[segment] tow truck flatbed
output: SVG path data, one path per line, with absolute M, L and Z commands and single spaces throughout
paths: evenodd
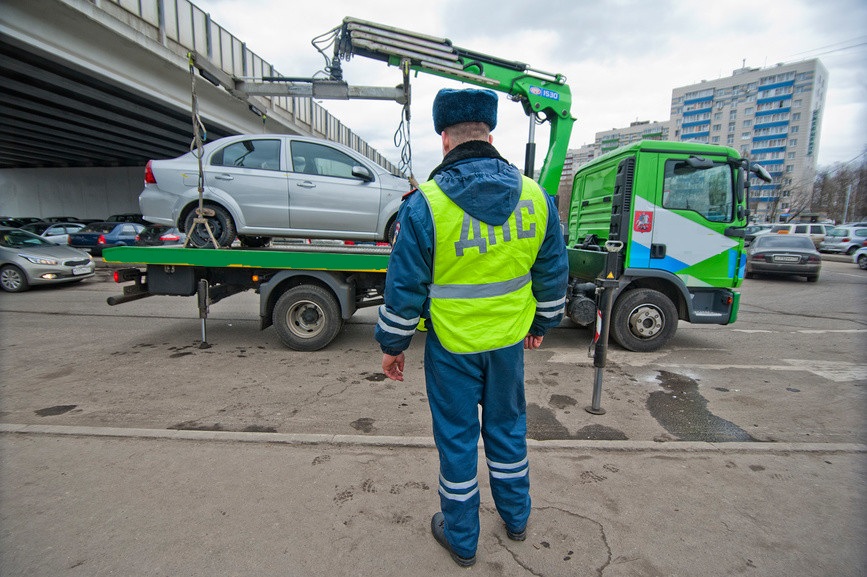
M 259 294 L 261 329 L 273 325 L 285 345 L 296 350 L 311 351 L 321 349 L 337 336 L 342 326 L 358 308 L 382 305 L 387 265 L 391 250 L 389 246 L 327 244 L 322 243 L 277 246 L 262 248 L 112 247 L 102 251 L 105 262 L 130 265 L 113 272 L 117 283 L 135 282 L 123 287 L 123 295 L 108 297 L 108 304 L 112 306 L 152 296 L 197 296 L 199 316 L 202 320 L 202 345 L 206 345 L 206 320 L 210 305 L 235 294 L 251 290 Z
M 201 267 L 279 269 L 294 269 L 351 272 L 385 272 L 391 247 L 382 247 L 362 245 L 312 245 L 300 244 L 259 249 L 255 248 L 231 248 L 213 249 L 174 247 L 136 247 L 128 246 L 108 248 L 103 251 L 103 259 L 108 263 Z

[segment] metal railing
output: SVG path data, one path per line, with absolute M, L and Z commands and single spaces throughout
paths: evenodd
M 151 29 L 140 30 L 168 48 L 184 56 L 189 50 L 205 56 L 215 65 L 234 78 L 247 77 L 282 76 L 273 66 L 246 47 L 246 43 L 237 38 L 211 19 L 210 15 L 188 0 L 90 0 L 97 8 L 105 8 L 105 3 L 110 3 L 137 17 Z M 401 174 L 397 167 L 325 109 L 310 98 L 294 97 L 263 97 L 269 104 L 310 134 L 343 144 L 355 150 L 396 174 Z

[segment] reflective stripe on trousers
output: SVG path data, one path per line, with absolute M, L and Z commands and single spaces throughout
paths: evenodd
M 530 513 L 529 474 L 526 445 L 526 408 L 523 383 L 524 369 L 523 343 L 488 352 L 468 354 L 453 354 L 444 349 L 433 331 L 429 331 L 426 342 L 424 364 L 428 396 L 432 417 L 434 437 L 440 457 L 439 496 L 449 543 L 459 555 L 468 557 L 475 554 L 479 535 L 478 509 L 480 500 L 477 480 L 478 438 L 482 435 L 490 476 L 491 491 L 498 511 L 508 527 L 516 531 L 524 528 Z M 480 428 L 478 405 L 482 406 L 483 423 Z

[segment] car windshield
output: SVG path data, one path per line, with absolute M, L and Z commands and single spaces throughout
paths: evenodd
M 805 236 L 796 236 L 778 235 L 770 234 L 757 237 L 754 243 L 757 249 L 779 248 L 790 249 L 815 249 L 814 245 L 810 238 Z
M 839 228 L 835 228 L 827 233 L 826 237 L 842 237 L 846 236 L 850 234 L 848 229 L 837 227 Z
M 117 223 L 98 222 L 100 223 L 93 223 L 89 224 L 81 229 L 80 228 L 80 232 L 85 233 L 89 232 L 105 234 L 109 233 L 119 224 Z
M 0 232 L 0 243 L 3 247 L 12 248 L 34 247 L 43 246 L 54 246 L 53 244 L 38 236 L 23 230 L 9 230 Z

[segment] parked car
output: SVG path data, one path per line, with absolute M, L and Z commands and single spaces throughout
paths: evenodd
M 84 249 L 95 255 L 101 255 L 103 249 L 110 247 L 135 244 L 136 237 L 145 226 L 136 223 L 98 222 L 89 224 L 78 231 L 70 234 L 68 244 L 73 247 Z
M 40 222 L 43 220 L 36 217 L 16 217 L 0 216 L 0 226 L 5 226 L 17 228 L 29 223 Z
M 746 270 L 745 274 L 746 278 L 754 278 L 757 274 L 768 275 L 796 275 L 805 276 L 809 282 L 817 282 L 821 268 L 821 256 L 809 238 L 805 235 L 785 235 L 769 233 L 757 236 L 747 250 Z
M 863 246 L 853 253 L 853 262 L 859 266 L 863 270 L 867 270 L 867 245 Z
M 27 231 L 11 227 L 0 227 L 0 289 L 9 292 L 22 292 L 34 285 L 77 282 L 94 275 L 95 265 L 90 255 L 82 251 L 66 246 L 57 245 Z
M 770 232 L 781 234 L 788 234 L 809 236 L 813 242 L 817 249 L 828 233 L 835 227 L 829 224 L 813 223 L 788 223 L 786 224 L 777 224 L 772 226 Z
M 769 232 L 773 225 L 767 224 L 756 224 L 754 225 L 750 225 L 744 228 L 744 245 L 748 246 L 758 234 L 763 234 Z
M 105 222 L 133 222 L 145 225 L 149 224 L 143 217 L 140 213 L 121 213 L 119 214 L 114 214 L 105 219 Z
M 867 227 L 854 227 L 845 225 L 836 227 L 829 233 L 819 247 L 820 252 L 837 253 L 842 253 L 851 255 L 860 248 L 867 239 Z
M 158 224 L 150 224 L 145 226 L 137 236 L 135 242 L 135 246 L 158 246 L 183 245 L 187 236 L 176 228 Z
M 76 232 L 86 225 L 83 223 L 58 223 L 36 222 L 20 226 L 21 229 L 34 233 L 51 242 L 64 245 L 68 244 L 68 239 L 69 233 Z
M 210 227 L 220 246 L 230 246 L 237 235 L 244 246 L 263 246 L 273 237 L 324 238 L 346 240 L 385 240 L 393 238 L 396 213 L 402 197 L 410 188 L 406 179 L 394 175 L 352 149 L 326 140 L 290 135 L 233 135 L 205 144 L 203 152 L 204 202 Z M 145 187 L 139 198 L 141 211 L 147 221 L 172 226 L 186 232 L 193 246 L 209 246 L 211 242 L 203 223 L 193 226 L 198 204 L 198 164 L 193 152 L 174 159 L 148 161 L 145 172 Z

